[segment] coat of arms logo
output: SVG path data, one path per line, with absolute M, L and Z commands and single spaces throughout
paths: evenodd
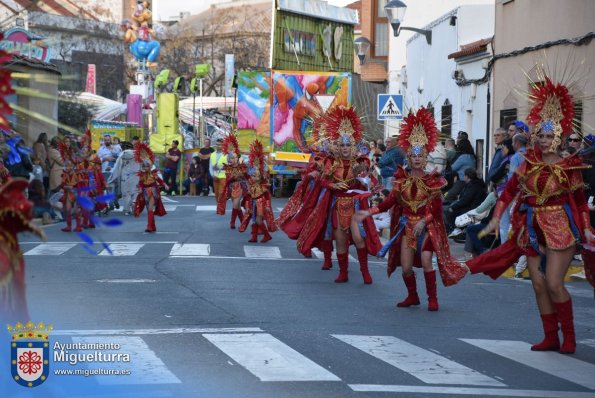
M 19 384 L 26 387 L 35 387 L 43 383 L 47 378 L 49 374 L 49 333 L 53 330 L 53 326 L 42 323 L 36 325 L 30 321 L 24 325 L 19 322 L 13 327 L 9 325 L 7 330 L 12 334 L 11 349 L 11 371 L 13 379 Z

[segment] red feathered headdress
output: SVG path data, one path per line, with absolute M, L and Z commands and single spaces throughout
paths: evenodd
M 80 137 L 80 143 L 82 155 L 86 157 L 90 155 L 92 150 L 92 137 L 91 132 L 88 128 L 85 133 Z
M 250 146 L 249 159 L 249 163 L 251 167 L 255 167 L 254 162 L 258 159 L 258 169 L 261 175 L 264 175 L 265 159 L 264 149 L 261 141 L 255 140 Z
M 239 157 L 240 156 L 240 152 L 238 140 L 234 134 L 229 134 L 223 139 L 222 148 L 223 153 L 228 154 L 234 153 L 235 155 Z
M 399 144 L 404 151 L 409 155 L 414 154 L 418 155 L 423 154 L 427 155 L 433 151 L 438 141 L 439 131 L 436 125 L 433 115 L 426 109 L 422 106 L 416 113 L 411 112 L 404 118 L 400 128 Z
M 62 158 L 63 162 L 69 162 L 71 167 L 74 163 L 74 159 L 72 149 L 65 141 L 66 140 L 61 140 L 59 141 L 58 142 L 58 149 Z
M 134 158 L 137 163 L 144 163 L 148 161 L 152 165 L 155 159 L 155 155 L 151 149 L 147 144 L 139 142 L 135 145 L 134 150 Z
M 354 108 L 341 106 L 338 106 L 327 112 L 322 116 L 324 120 L 322 121 L 324 134 L 334 140 L 341 140 L 346 143 L 350 142 L 354 145 L 362 139 L 363 131 L 360 119 Z
M 572 133 L 572 124 L 574 117 L 574 110 L 573 97 L 569 93 L 568 88 L 564 85 L 560 83 L 554 84 L 550 78 L 546 76 L 545 82 L 537 83 L 533 83 L 529 98 L 532 105 L 531 109 L 527 118 L 528 123 L 536 127 L 536 131 L 552 132 L 555 136 L 551 149 L 553 152 L 562 142 L 562 138 Z

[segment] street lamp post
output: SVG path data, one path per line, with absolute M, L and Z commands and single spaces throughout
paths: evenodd
M 405 14 L 407 6 L 403 1 L 399 0 L 392 0 L 384 6 L 385 11 L 392 27 L 393 31 L 395 37 L 399 36 L 400 30 L 407 30 L 416 32 L 421 34 L 425 36 L 428 45 L 432 45 L 432 31 L 410 27 L 401 26 L 401 24 Z
M 360 65 L 364 65 L 365 64 L 366 54 L 371 44 L 369 40 L 365 37 L 360 37 L 354 40 L 355 50 L 360 61 Z

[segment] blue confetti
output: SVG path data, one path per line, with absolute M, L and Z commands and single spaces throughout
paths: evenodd
M 106 242 L 102 242 L 102 245 L 107 251 L 110 255 L 113 255 L 113 252 L 110 247 Z
M 84 249 L 89 253 L 93 255 L 97 255 L 98 254 L 97 251 L 95 251 L 92 247 L 87 245 L 83 245 L 83 249 Z
M 94 210 L 95 206 L 95 205 L 91 199 L 87 197 L 78 196 L 76 200 L 79 205 L 84 209 L 90 211 Z
M 93 245 L 94 243 L 94 242 L 93 238 L 89 235 L 85 233 L 81 232 L 77 233 L 77 234 L 81 240 L 82 240 L 89 245 Z
M 109 219 L 103 222 L 104 225 L 108 227 L 115 227 L 123 225 L 123 223 L 121 220 L 114 218 L 110 219 Z
M 116 198 L 115 194 L 111 193 L 110 194 L 102 195 L 96 197 L 97 204 L 98 203 L 108 203 Z

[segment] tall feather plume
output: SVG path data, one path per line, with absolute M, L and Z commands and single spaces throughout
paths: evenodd
M 238 156 L 240 156 L 240 152 L 238 140 L 234 134 L 229 134 L 223 139 L 222 148 L 223 153 L 227 154 L 234 153 Z
M 323 121 L 324 129 L 330 137 L 335 140 L 339 139 L 341 136 L 346 134 L 352 137 L 355 142 L 359 142 L 362 138 L 363 132 L 361 121 L 355 109 L 351 107 L 337 106 L 324 115 L 325 120 Z
M 259 171 L 262 176 L 264 173 L 264 151 L 263 146 L 261 142 L 255 139 L 250 146 L 249 161 L 250 166 L 254 167 L 254 161 L 258 159 L 259 163 Z
M 135 145 L 134 152 L 134 158 L 137 163 L 142 163 L 147 159 L 151 161 L 151 163 L 154 163 L 155 157 L 154 153 L 148 145 L 140 142 Z
M 438 141 L 439 131 L 436 125 L 433 115 L 428 110 L 422 107 L 415 112 L 416 113 L 411 112 L 404 118 L 400 129 L 399 144 L 407 154 L 413 146 L 423 146 L 427 155 L 431 153 L 434 149 Z

